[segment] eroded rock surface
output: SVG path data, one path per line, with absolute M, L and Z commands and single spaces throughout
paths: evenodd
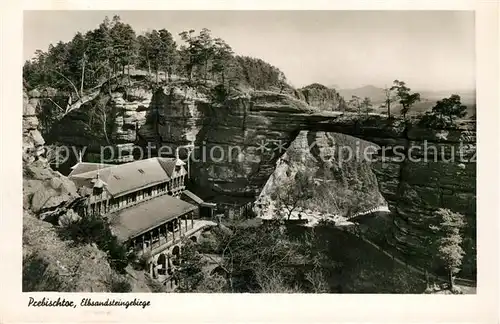
M 356 159 L 347 159 L 347 155 L 340 152 L 345 148 L 353 148 L 353 153 L 357 144 L 363 150 L 372 147 L 372 154 L 379 149 L 378 145 L 344 134 L 312 131 L 301 131 L 278 161 L 276 168 L 266 183 L 257 200 L 256 207 L 258 214 L 268 212 L 263 206 L 274 203 L 275 197 L 275 192 L 281 188 L 293 185 L 296 174 L 303 174 L 312 176 L 312 184 L 314 188 L 314 196 L 305 202 L 300 202 L 298 207 L 313 211 L 317 211 L 324 214 L 341 216 L 348 219 L 358 214 L 387 204 L 380 192 L 375 174 L 371 170 L 370 155 Z M 294 201 L 293 196 L 290 202 Z
M 39 123 L 36 111 L 36 107 L 38 103 L 37 99 L 29 99 L 28 95 L 24 92 L 23 95 L 23 119 L 22 123 L 23 129 L 23 162 L 30 163 L 43 158 L 45 151 L 44 146 L 45 142 L 41 134 L 38 129 Z
M 345 111 L 347 105 L 344 99 L 335 89 L 329 88 L 320 84 L 315 83 L 302 88 L 296 90 L 296 96 L 300 99 L 308 103 L 308 104 L 321 110 L 332 111 Z
M 464 272 L 475 272 L 475 195 L 476 163 L 471 159 L 475 154 L 475 122 L 460 124 L 457 129 L 439 130 L 419 126 L 416 120 L 408 123 L 395 119 L 388 120 L 386 116 L 372 114 L 360 116 L 354 113 L 322 110 L 319 103 L 314 107 L 290 94 L 262 91 L 234 92 L 222 100 L 216 98 L 209 87 L 174 84 L 151 92 L 143 91 L 140 95 L 126 99 L 117 95 L 110 99 L 106 107 L 119 111 L 125 116 L 125 111 L 129 111 L 131 116 L 121 119 L 110 119 L 115 130 L 107 133 L 115 143 L 157 143 L 167 146 L 173 152 L 177 146 L 194 145 L 195 149 L 190 166 L 191 176 L 197 187 L 213 193 L 234 196 L 258 196 L 275 170 L 277 161 L 301 131 L 307 131 L 308 136 L 314 136 L 319 151 L 331 148 L 332 144 L 325 140 L 327 133 L 335 133 L 365 140 L 381 147 L 377 154 L 378 160 L 370 164 L 370 170 L 376 177 L 379 191 L 393 213 L 392 218 L 381 225 L 374 225 L 373 240 L 383 241 L 407 255 L 414 255 L 427 260 L 432 258 L 424 252 L 432 236 L 427 227 L 436 220 L 432 213 L 438 208 L 448 208 L 466 215 L 468 222 Z M 67 126 L 60 140 L 69 144 L 90 144 L 89 131 L 76 126 L 89 114 L 83 110 L 69 117 Z M 123 131 L 124 125 L 136 125 L 135 132 Z M 423 161 L 425 145 L 436 148 L 427 150 L 427 160 Z M 348 172 L 361 172 L 368 177 L 369 171 L 365 168 Z M 313 149 L 304 152 L 309 158 L 315 154 Z M 463 160 L 458 160 L 458 148 L 464 153 Z M 97 142 L 105 142 L 101 134 Z M 135 104 L 127 104 L 127 100 L 133 100 Z M 142 110 L 149 101 L 148 110 Z M 422 157 L 421 161 L 410 158 Z M 456 160 L 450 161 L 452 154 Z
M 23 208 L 29 210 L 34 213 L 39 213 L 45 211 L 54 210 L 78 198 L 74 183 L 65 177 L 60 173 L 51 169 L 47 160 L 45 142 L 41 134 L 38 129 L 38 119 L 36 113 L 36 109 L 39 103 L 36 97 L 30 99 L 25 92 L 23 95 L 23 198 Z M 34 96 L 38 93 L 32 93 Z

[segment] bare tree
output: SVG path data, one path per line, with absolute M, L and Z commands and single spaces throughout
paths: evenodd
M 389 118 L 391 118 L 391 105 L 396 99 L 393 95 L 393 89 L 388 87 L 385 87 L 383 90 L 385 95 L 385 99 L 384 104 L 380 107 L 387 108 L 388 119 Z
M 279 184 L 275 189 L 274 196 L 279 215 L 285 217 L 289 220 L 293 212 L 299 207 L 304 207 L 307 202 L 313 197 L 313 193 L 314 183 L 311 172 L 307 170 L 296 172 L 294 177 L 286 179 L 284 182 Z
M 61 119 L 68 114 L 73 111 L 80 108 L 83 105 L 97 98 L 101 92 L 102 88 L 113 79 L 114 79 L 120 76 L 116 75 L 92 88 L 82 92 L 82 95 L 80 96 L 79 92 L 75 85 L 68 79 L 66 80 L 71 84 L 74 89 L 74 95 L 78 101 L 73 102 L 73 94 L 68 95 L 68 101 L 65 107 L 62 107 L 49 97 L 47 99 L 53 103 L 56 107 L 60 109 L 61 113 L 58 115 L 58 119 Z

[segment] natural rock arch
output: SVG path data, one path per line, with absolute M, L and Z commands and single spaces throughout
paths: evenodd
M 285 146 L 293 142 L 300 130 L 316 135 L 320 132 L 335 132 L 370 141 L 383 148 L 396 145 L 402 146 L 405 155 L 410 145 L 421 145 L 425 141 L 441 146 L 446 145 L 456 147 L 463 143 L 468 146 L 466 156 L 475 155 L 475 121 L 461 122 L 455 129 L 439 130 L 418 125 L 416 121 L 404 121 L 400 119 L 389 119 L 383 115 L 361 115 L 350 113 L 320 111 L 304 102 L 288 95 L 262 91 L 236 95 L 221 103 L 212 103 L 208 97 L 194 88 L 183 89 L 173 86 L 151 94 L 149 112 L 160 111 L 161 126 L 141 122 L 147 118 L 131 118 L 140 123 L 138 133 L 141 141 L 177 146 L 191 144 L 205 147 L 207 151 L 216 146 L 236 146 L 242 149 L 242 161 L 202 161 L 192 164 L 191 178 L 196 180 L 198 186 L 211 189 L 217 193 L 235 195 L 258 195 L 274 170 L 279 156 L 267 151 L 259 152 L 259 141 L 278 142 Z M 385 226 L 393 228 L 388 238 L 402 249 L 413 250 L 421 244 L 420 238 L 427 236 L 425 229 L 433 217 L 433 211 L 438 208 L 448 208 L 466 214 L 468 226 L 466 231 L 469 238 L 466 249 L 468 255 L 475 254 L 475 198 L 476 163 L 448 163 L 439 159 L 425 163 L 395 162 L 391 155 L 386 163 L 372 163 L 372 169 L 377 179 L 381 193 L 396 216 Z M 74 134 L 78 129 L 75 125 L 78 114 L 66 116 L 72 127 L 66 127 L 60 138 L 61 143 L 73 145 L 76 138 L 82 139 L 82 134 Z M 464 262 L 470 268 L 467 272 L 475 271 L 475 258 L 466 257 Z M 120 141 L 133 142 L 136 135 L 134 131 L 129 137 L 119 133 Z M 118 101 L 112 99 L 111 105 L 117 105 Z

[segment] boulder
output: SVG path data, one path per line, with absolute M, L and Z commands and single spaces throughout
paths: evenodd
M 25 131 L 37 129 L 37 128 L 39 124 L 38 118 L 35 116 L 25 116 L 24 115 L 22 124 L 23 128 L 23 131 Z
M 41 146 L 45 144 L 45 141 L 39 131 L 35 129 L 30 131 L 29 135 L 32 139 L 34 143 L 35 146 Z
M 47 188 L 44 186 L 42 186 L 42 189 L 35 192 L 33 194 L 31 201 L 31 210 L 36 213 L 40 212 L 45 206 L 46 208 L 46 204 L 50 198 L 59 196 L 58 195 L 58 194 L 55 190 Z M 51 202 L 51 203 L 52 207 L 54 201 Z
M 73 223 L 78 222 L 81 218 L 77 213 L 72 210 L 68 210 L 67 212 L 59 217 L 58 222 L 59 226 L 64 227 L 71 225 Z
M 333 111 L 344 111 L 346 108 L 346 104 L 344 98 L 334 89 L 318 84 L 312 84 L 305 87 L 296 90 L 295 93 L 298 99 L 304 100 L 306 102 L 311 106 L 319 108 L 320 110 Z

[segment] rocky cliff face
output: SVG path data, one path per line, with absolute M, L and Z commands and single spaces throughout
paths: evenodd
M 147 111 L 150 106 L 153 95 L 152 90 L 136 86 L 134 87 L 129 87 L 123 92 L 113 92 L 110 99 L 111 110 L 115 112 L 115 116 L 110 116 L 112 121 L 114 119 L 114 132 L 110 135 L 112 143 L 126 143 L 135 142 L 137 139 L 137 129 L 145 123 Z
M 155 108 L 163 112 L 162 118 L 165 125 L 177 125 L 169 130 L 167 126 L 160 129 L 160 136 L 168 138 L 167 143 L 194 143 L 199 149 L 191 166 L 191 174 L 198 186 L 229 195 L 258 195 L 276 168 L 276 161 L 302 130 L 309 130 L 306 137 L 315 144 L 312 149 L 303 150 L 306 154 L 314 156 L 314 150 L 327 150 L 333 147 L 323 132 L 342 134 L 369 141 L 381 147 L 376 153 L 377 161 L 371 164 L 370 173 L 366 169 L 346 172 L 365 174 L 359 178 L 367 180 L 372 172 L 376 177 L 380 193 L 393 211 L 393 219 L 379 228 L 375 235 L 378 240 L 383 240 L 407 255 L 415 254 L 422 258 L 428 258 L 423 251 L 433 236 L 428 227 L 435 219 L 432 213 L 438 208 L 448 208 L 466 214 L 469 223 L 466 246 L 467 254 L 464 271 L 471 275 L 475 268 L 475 161 L 470 159 L 475 155 L 475 123 L 462 123 L 457 129 L 443 130 L 431 129 L 417 125 L 417 121 L 407 123 L 397 120 L 388 120 L 383 116 L 360 117 L 356 114 L 323 113 L 301 101 L 287 95 L 265 92 L 256 92 L 233 97 L 219 105 L 210 104 L 206 97 L 189 96 L 185 102 L 182 98 L 182 94 L 178 91 L 171 100 L 166 93 L 159 95 L 163 98 Z M 346 146 L 356 148 L 355 140 Z M 304 134 L 296 140 L 303 142 Z M 462 151 L 462 160 L 458 160 Z M 348 166 L 344 164 L 344 173 Z
M 39 130 L 40 126 L 36 113 L 40 106 L 40 102 L 47 94 L 42 95 L 38 92 L 31 92 L 31 98 L 24 92 L 23 97 L 23 272 L 22 285 L 23 291 L 107 292 L 117 290 L 113 283 L 127 281 L 129 278 L 118 274 L 110 267 L 106 253 L 99 249 L 95 244 L 76 245 L 71 241 L 61 240 L 57 227 L 47 221 L 60 221 L 62 216 L 71 215 L 71 205 L 78 201 L 79 196 L 73 182 L 50 167 L 50 159 L 47 159 L 48 149 Z M 142 292 L 152 292 L 145 283 L 138 280 L 131 280 L 133 291 Z
M 94 102 L 85 105 L 66 116 L 59 121 L 53 123 L 52 127 L 47 136 L 49 141 L 79 146 L 98 146 L 116 144 L 134 143 L 137 139 L 137 129 L 145 123 L 146 115 L 154 93 L 151 90 L 140 87 L 131 87 L 126 89 L 120 88 L 112 92 L 101 94 Z M 52 104 L 42 95 L 37 99 L 46 105 Z
M 276 191 L 294 185 L 296 174 L 304 174 L 312 177 L 311 184 L 314 188 L 314 196 L 304 202 L 299 201 L 299 207 L 333 216 L 337 215 L 348 218 L 374 208 L 388 205 L 379 191 L 376 175 L 372 172 L 370 160 L 371 155 L 357 159 L 344 160 L 338 153 L 345 147 L 355 149 L 357 144 L 362 150 L 372 147 L 371 151 L 375 152 L 379 149 L 378 145 L 348 135 L 336 133 L 309 131 L 301 131 L 278 161 L 274 171 L 267 181 L 257 200 L 256 209 L 257 214 L 267 213 L 271 210 L 262 206 L 274 203 Z M 293 203 L 293 196 L 289 203 Z
M 389 203 L 394 214 L 389 230 L 384 233 L 386 243 L 395 247 L 406 255 L 411 255 L 433 265 L 434 262 L 425 250 L 432 241 L 433 234 L 428 227 L 438 221 L 434 215 L 434 211 L 439 208 L 447 208 L 465 215 L 468 224 L 465 233 L 464 249 L 466 250 L 462 275 L 474 276 L 476 267 L 476 249 L 475 245 L 476 231 L 476 132 L 475 123 L 464 122 L 458 129 L 448 130 L 437 130 L 411 125 L 404 129 L 398 136 L 378 140 L 379 144 L 389 141 L 401 141 L 405 148 L 406 157 L 404 161 L 391 154 L 374 164 L 374 170 L 379 180 L 381 192 Z
M 348 174 L 365 173 L 360 177 L 364 182 L 376 175 L 379 192 L 392 209 L 393 217 L 385 223 L 373 225 L 374 240 L 383 241 L 405 254 L 429 260 L 424 251 L 432 235 L 427 227 L 434 221 L 433 211 L 441 207 L 464 213 L 469 221 L 465 271 L 472 273 L 475 268 L 475 161 L 470 159 L 475 155 L 475 123 L 462 123 L 457 129 L 439 130 L 419 126 L 416 121 L 407 123 L 377 115 L 361 116 L 352 113 L 326 112 L 290 95 L 263 91 L 232 93 L 222 100 L 214 95 L 213 89 L 178 84 L 157 89 L 154 93 L 145 91 L 138 101 L 114 94 L 107 105 L 125 116 L 127 110 L 128 118 L 114 119 L 113 128 L 108 134 L 116 143 L 151 142 L 166 145 L 169 153 L 175 152 L 175 147 L 190 144 L 196 146 L 190 166 L 191 176 L 196 185 L 208 192 L 233 196 L 257 196 L 275 170 L 277 161 L 294 140 L 315 145 L 303 151 L 307 158 L 317 160 L 317 154 L 335 146 L 326 134 L 336 133 L 337 139 L 348 136 L 368 141 L 381 147 L 376 153 L 377 161 L 362 169 L 351 168 Z M 87 113 L 83 110 L 77 114 L 68 117 L 68 126 L 61 138 L 70 143 L 87 132 L 83 129 L 76 134 L 77 126 Z M 137 134 L 123 132 L 124 125 L 133 125 L 139 128 Z M 317 165 L 324 173 L 335 175 L 335 169 Z M 347 146 L 356 148 L 356 141 L 350 141 Z M 461 149 L 464 161 L 456 159 Z M 149 100 L 150 104 L 147 111 L 142 111 Z M 427 147 L 427 160 L 422 152 Z M 298 137 L 300 131 L 308 131 Z
M 30 99 L 25 91 L 23 95 L 23 162 L 27 163 L 31 163 L 40 159 L 44 160 L 45 150 L 44 146 L 45 142 L 39 130 L 38 131 L 39 121 L 37 116 L 36 107 L 39 101 L 35 98 Z
M 198 89 L 185 84 L 179 83 L 179 84 L 162 87 L 156 90 L 154 97 L 149 108 L 145 122 L 139 130 L 139 134 L 140 138 L 148 142 L 155 142 L 159 141 L 170 148 L 174 149 L 178 146 L 183 145 L 194 144 L 197 140 L 199 131 L 210 115 L 211 105 L 211 99 L 209 90 L 200 86 Z
M 60 173 L 52 170 L 47 159 L 47 151 L 44 140 L 38 129 L 39 125 L 38 119 L 36 113 L 36 109 L 40 101 L 36 98 L 29 98 L 25 92 L 23 95 L 23 208 L 32 212 L 39 213 L 53 211 L 78 198 L 75 185 Z
M 320 84 L 315 83 L 302 88 L 296 90 L 296 97 L 301 100 L 305 101 L 307 103 L 311 106 L 316 107 L 321 110 L 330 111 L 345 111 L 347 105 L 344 99 L 335 89 L 329 88 Z

